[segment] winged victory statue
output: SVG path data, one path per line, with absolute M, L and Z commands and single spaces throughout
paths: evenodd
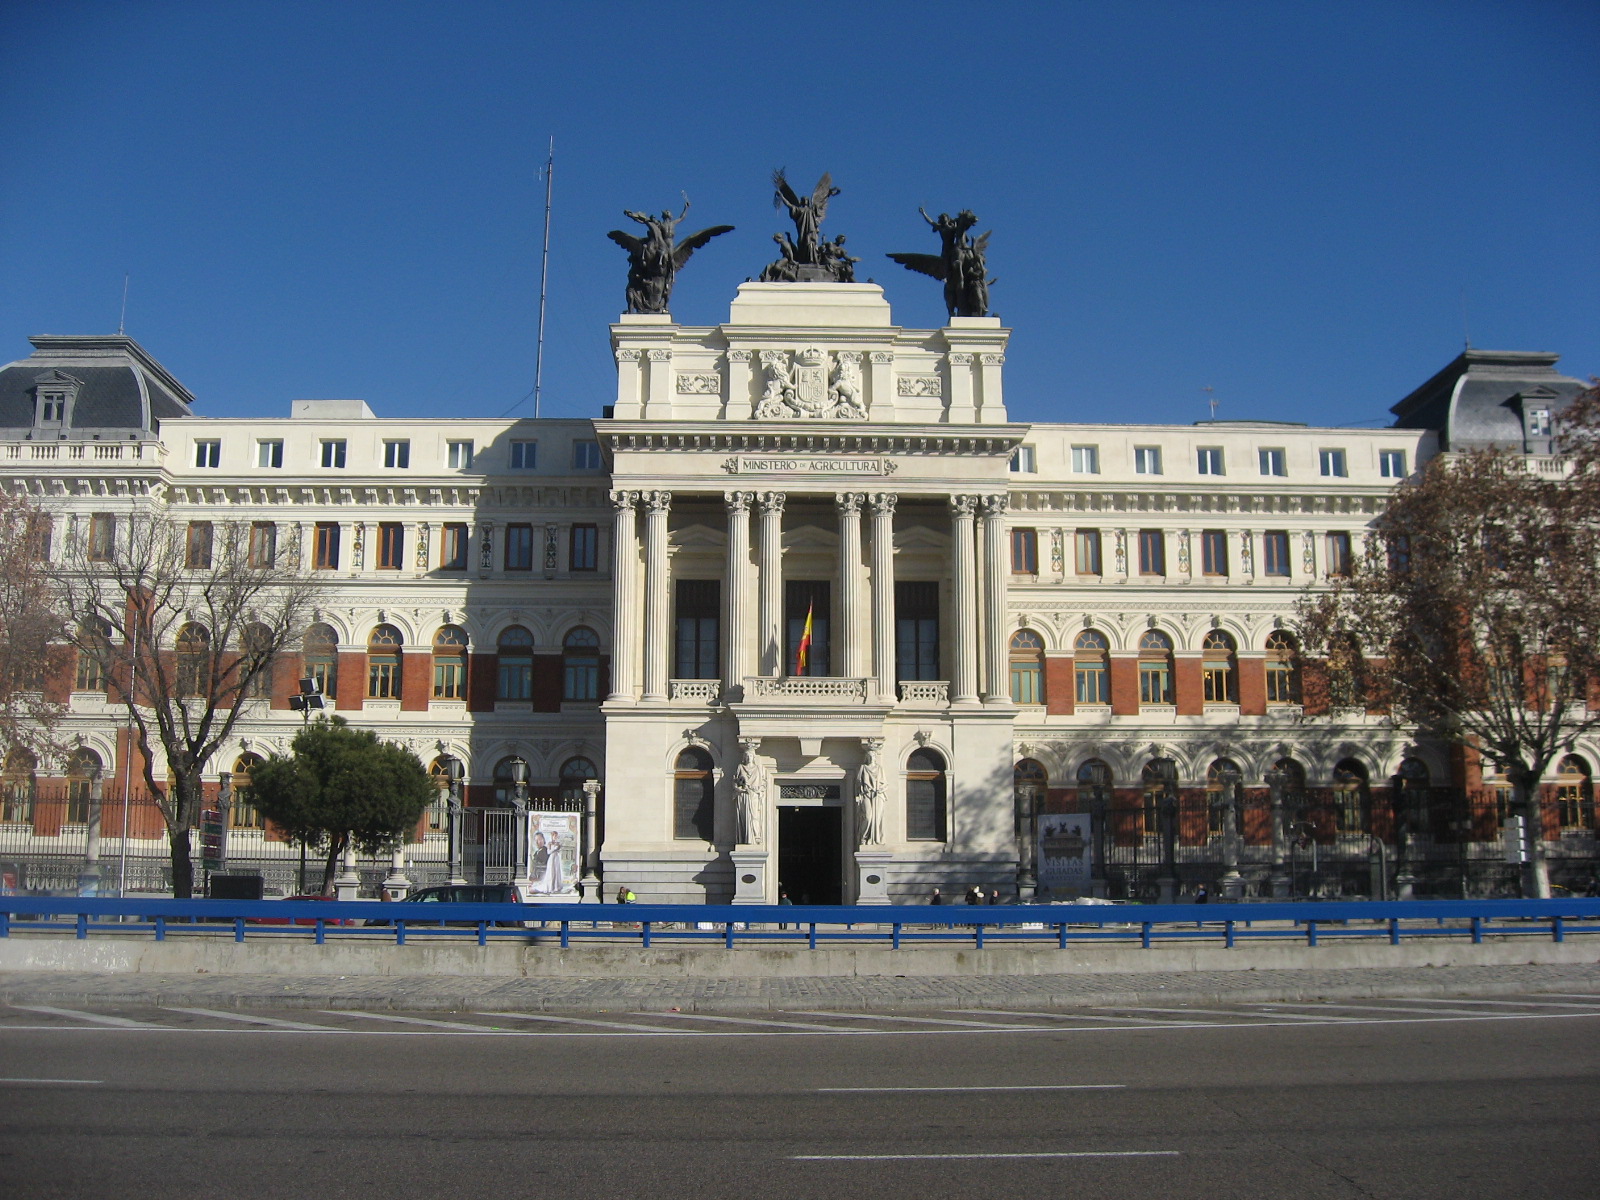
M 626 292 L 627 313 L 667 314 L 676 275 L 696 250 L 704 246 L 712 239 L 735 229 L 730 224 L 708 227 L 680 240 L 676 239 L 676 229 L 690 208 L 686 196 L 683 211 L 675 218 L 668 209 L 658 217 L 625 209 L 623 214 L 646 228 L 644 236 L 636 236 L 620 230 L 611 230 L 607 236 L 629 253 L 629 265 Z
M 954 217 L 944 212 L 935 220 L 919 207 L 919 214 L 941 238 L 941 251 L 938 255 L 917 253 L 890 253 L 886 256 L 909 269 L 942 281 L 944 285 L 944 298 L 949 316 L 989 316 L 989 287 L 996 281 L 987 277 L 986 252 L 990 231 L 974 239 L 969 233 L 979 219 L 969 210 L 963 210 Z
M 823 241 L 820 228 L 826 214 L 829 201 L 840 193 L 840 189 L 832 185 L 831 173 L 825 173 L 809 196 L 801 196 L 790 185 L 782 168 L 773 172 L 774 206 L 786 208 L 795 226 L 796 234 L 792 241 L 785 232 L 773 236 L 780 249 L 780 258 L 766 267 L 760 276 L 761 282 L 853 282 L 853 265 L 860 260 L 845 253 L 843 235 L 830 242 Z

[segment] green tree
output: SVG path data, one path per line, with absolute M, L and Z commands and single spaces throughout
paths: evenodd
M 426 809 L 437 797 L 439 790 L 416 755 L 402 747 L 381 741 L 373 731 L 351 728 L 343 718 L 336 716 L 308 724 L 293 740 L 290 756 L 274 755 L 252 769 L 248 796 L 259 812 L 291 838 L 326 853 L 324 891 L 333 877 L 335 864 L 350 844 L 371 855 L 394 848 L 417 824 Z
M 70 651 L 58 644 L 66 627 L 61 607 L 52 588 L 47 561 L 49 554 L 48 518 L 26 495 L 0 490 L 0 760 L 16 749 L 36 756 L 59 748 L 54 737 L 63 706 L 45 699 L 45 679 L 70 667 Z
M 1397 726 L 1473 748 L 1502 771 L 1512 787 L 1514 810 L 1526 819 L 1525 894 L 1548 897 L 1549 883 L 1542 851 L 1541 782 L 1551 766 L 1600 720 L 1588 697 L 1600 669 L 1600 531 L 1594 470 L 1496 449 L 1441 456 L 1393 494 L 1350 578 L 1332 580 L 1301 600 L 1299 625 L 1306 650 L 1338 674 L 1352 635 L 1364 652 L 1368 703 L 1383 709 Z

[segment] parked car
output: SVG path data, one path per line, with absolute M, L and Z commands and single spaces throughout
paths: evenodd
M 290 918 L 286 917 L 270 917 L 248 918 L 246 923 L 257 924 L 265 924 L 286 925 L 291 923 Z M 288 901 L 333 901 L 335 897 L 319 894 L 301 894 L 282 898 Z M 326 924 L 335 925 L 353 925 L 354 921 L 349 918 L 326 918 Z M 311 926 L 316 924 L 315 918 L 301 917 L 293 920 L 294 925 Z
M 521 904 L 525 902 L 515 884 L 500 884 L 468 885 L 440 885 L 420 889 L 406 896 L 405 903 Z M 494 922 L 497 927 L 515 927 L 523 924 L 522 920 L 502 920 Z M 382 926 L 390 924 L 389 920 L 374 918 L 364 922 L 369 926 Z M 453 925 L 475 925 L 473 921 L 452 921 L 443 923 Z

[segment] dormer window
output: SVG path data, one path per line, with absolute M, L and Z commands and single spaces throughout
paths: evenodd
M 1545 438 L 1551 436 L 1551 420 L 1550 411 L 1545 408 L 1535 408 L 1528 411 L 1526 419 L 1527 427 L 1527 436 L 1531 438 Z
M 62 428 L 71 424 L 71 410 L 81 384 L 78 380 L 57 369 L 35 377 L 35 394 L 36 400 L 35 423 L 37 427 Z
M 39 417 L 38 424 L 43 425 L 59 425 L 64 423 L 65 419 L 66 397 L 64 393 L 42 393 L 39 399 Z

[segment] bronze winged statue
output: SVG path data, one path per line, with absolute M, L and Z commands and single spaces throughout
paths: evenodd
M 628 252 L 629 260 L 626 294 L 627 313 L 667 314 L 677 271 L 683 267 L 695 251 L 715 237 L 733 230 L 731 224 L 708 227 L 680 240 L 676 240 L 676 228 L 689 211 L 689 202 L 685 197 L 684 210 L 675 218 L 668 209 L 658 217 L 624 209 L 624 215 L 646 227 L 645 236 L 638 237 L 619 230 L 610 231 L 607 236 Z
M 763 282 L 789 282 L 804 281 L 849 282 L 853 280 L 853 264 L 859 260 L 844 254 L 841 237 L 831 244 L 823 241 L 820 228 L 826 214 L 829 201 L 840 193 L 840 189 L 832 185 L 831 174 L 825 172 L 809 196 L 801 197 L 788 182 L 783 168 L 773 172 L 774 207 L 786 207 L 797 231 L 793 242 L 785 234 L 774 235 L 774 239 L 779 245 L 781 257 L 766 267 L 760 277 Z
M 996 281 L 987 277 L 985 258 L 990 231 L 974 239 L 969 232 L 978 222 L 971 210 L 963 210 L 954 217 L 944 212 L 935 220 L 919 207 L 919 214 L 941 238 L 941 251 L 939 255 L 914 253 L 890 253 L 886 256 L 909 269 L 943 281 L 945 302 L 949 316 L 988 316 L 989 287 Z

